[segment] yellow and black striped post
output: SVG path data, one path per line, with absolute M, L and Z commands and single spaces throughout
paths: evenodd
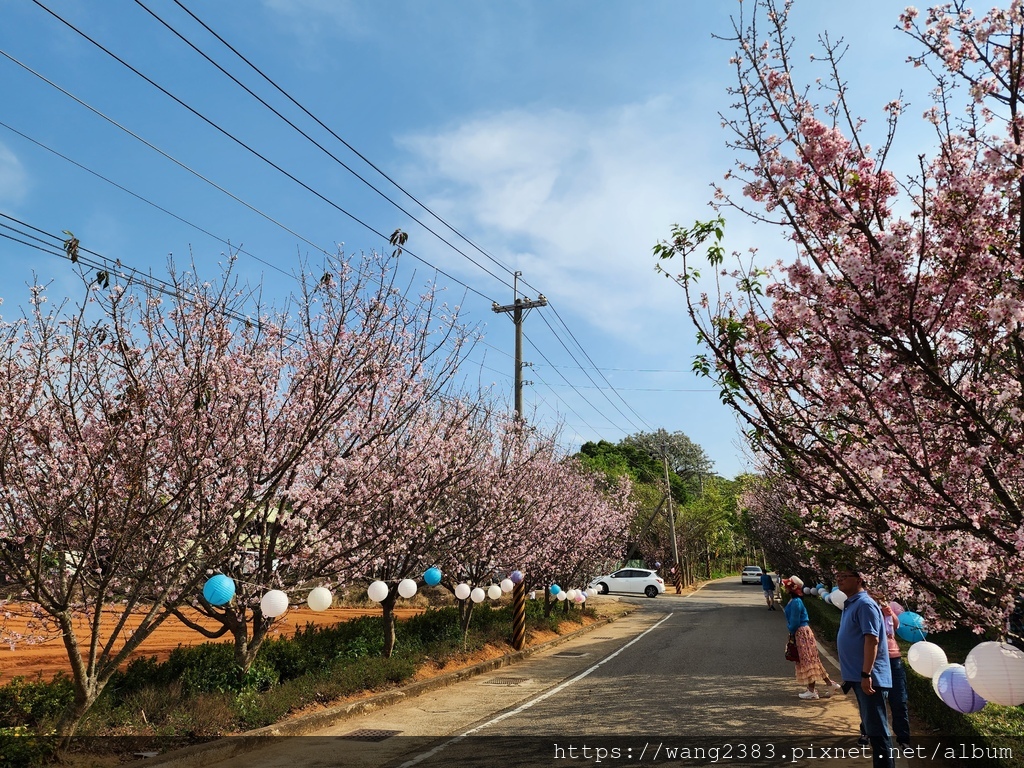
M 512 645 L 515 650 L 521 650 L 525 647 L 526 635 L 526 582 L 525 578 L 515 585 L 512 594 Z

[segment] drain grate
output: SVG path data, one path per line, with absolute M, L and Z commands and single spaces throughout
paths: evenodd
M 360 729 L 338 737 L 339 739 L 372 742 L 380 742 L 399 734 L 402 731 L 394 730 L 372 729 Z
M 596 636 L 591 639 L 598 640 L 610 640 L 615 639 L 615 638 L 608 636 Z
M 509 686 L 518 686 L 528 681 L 528 678 L 519 677 L 499 676 L 483 682 L 481 684 L 486 685 Z
M 553 654 L 553 657 L 560 658 L 578 658 L 583 657 L 589 655 L 589 653 L 583 652 L 561 652 Z

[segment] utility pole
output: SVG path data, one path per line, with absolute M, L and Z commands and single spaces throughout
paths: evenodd
M 682 590 L 682 565 L 679 560 L 674 514 L 672 504 L 671 489 L 667 456 L 663 456 L 666 486 L 666 497 L 668 505 L 669 516 L 672 541 L 672 552 L 675 565 L 674 581 L 675 585 L 676 593 L 680 594 Z
M 497 313 L 503 313 L 511 315 L 515 328 L 515 392 L 514 394 L 516 419 L 523 420 L 522 387 L 526 384 L 530 384 L 533 382 L 524 382 L 522 378 L 522 369 L 530 364 L 524 364 L 522 358 L 522 324 L 527 312 L 531 309 L 548 305 L 546 297 L 541 293 L 535 301 L 518 297 L 518 278 L 522 273 L 517 270 L 514 274 L 514 303 L 510 305 L 499 306 L 495 301 L 492 306 L 492 310 Z

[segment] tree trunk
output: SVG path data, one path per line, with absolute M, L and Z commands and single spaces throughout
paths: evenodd
M 396 619 L 394 611 L 398 596 L 397 588 L 392 588 L 385 599 L 381 602 L 383 625 L 383 650 L 382 654 L 384 658 L 389 658 L 392 656 L 396 642 L 396 634 L 395 629 L 396 623 Z
M 459 614 L 460 626 L 463 637 L 463 650 L 466 650 L 468 643 L 468 635 L 472 616 L 474 608 L 474 603 L 468 598 L 464 600 L 459 600 Z

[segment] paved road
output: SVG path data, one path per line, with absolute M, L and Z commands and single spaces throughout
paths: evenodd
M 639 607 L 633 614 L 509 667 L 343 721 L 310 736 L 281 738 L 262 749 L 212 766 L 266 768 L 370 767 L 541 766 L 564 768 L 570 765 L 726 765 L 869 767 L 870 759 L 836 759 L 837 749 L 855 749 L 858 718 L 853 695 L 809 702 L 800 700 L 791 665 L 782 655 L 787 635 L 783 611 L 767 611 L 758 586 L 743 586 L 733 578 L 710 583 L 690 596 L 667 594 L 656 599 L 624 598 Z

